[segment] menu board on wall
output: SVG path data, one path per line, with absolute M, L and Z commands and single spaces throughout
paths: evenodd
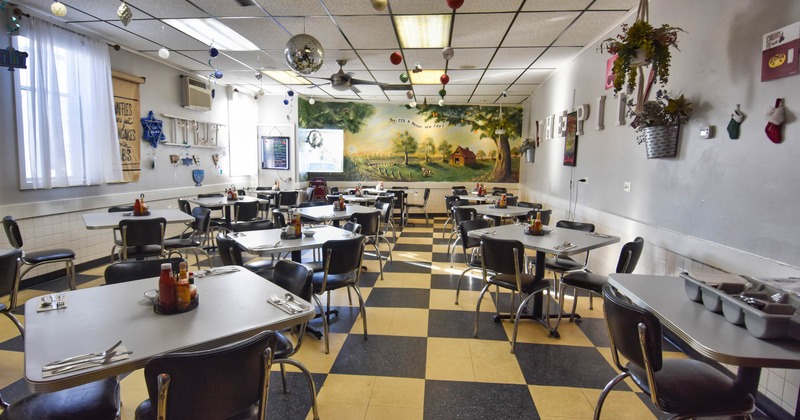
M 290 154 L 290 138 L 282 136 L 261 136 L 262 152 L 262 169 L 277 169 L 288 170 L 289 168 Z
M 144 78 L 130 75 L 116 71 L 112 71 L 112 83 L 114 94 L 114 105 L 122 166 L 124 182 L 136 182 L 140 179 L 141 165 L 141 159 L 140 132 L 141 128 L 140 119 L 139 84 L 144 83 Z

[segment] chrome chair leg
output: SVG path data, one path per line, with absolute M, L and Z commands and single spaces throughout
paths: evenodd
M 476 309 L 474 321 L 474 328 L 473 337 L 478 339 L 478 328 L 480 308 L 482 299 L 489 287 L 489 283 L 486 283 L 481 292 L 478 299 Z
M 612 379 L 603 389 L 599 397 L 593 416 L 593 420 L 599 420 L 601 410 L 605 399 L 610 392 L 613 387 L 622 380 L 631 375 L 627 371 L 619 374 Z
M 309 390 L 311 397 L 313 417 L 314 420 L 319 420 L 319 416 L 316 395 L 316 387 L 310 372 L 301 362 L 289 358 L 285 359 L 277 359 L 272 362 L 280 364 L 282 375 L 285 375 L 284 364 L 289 364 L 299 369 L 307 378 L 309 386 Z M 283 378 L 284 386 L 284 393 L 286 392 L 285 377 Z

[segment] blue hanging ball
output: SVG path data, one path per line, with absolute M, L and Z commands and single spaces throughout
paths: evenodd
M 293 97 L 294 96 L 294 92 L 293 90 L 289 90 L 287 93 L 289 97 Z
M 223 76 L 223 72 L 219 70 L 216 70 L 214 73 L 214 77 L 218 79 L 221 79 Z
M 283 101 L 284 105 L 288 105 L 289 104 L 289 100 L 288 99 L 284 99 Z
M 212 89 L 211 93 L 212 99 L 215 98 L 215 89 Z
M 209 50 L 209 54 L 212 58 L 218 56 L 219 52 L 216 48 L 212 47 Z

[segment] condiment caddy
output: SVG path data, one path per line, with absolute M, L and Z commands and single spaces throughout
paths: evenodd
M 540 236 L 546 234 L 550 232 L 549 230 L 544 230 L 542 226 L 541 216 L 541 212 L 537 212 L 535 219 L 533 218 L 530 219 L 529 224 L 525 225 L 524 230 L 525 234 L 535 236 Z
M 161 273 L 159 279 L 158 296 L 154 301 L 154 312 L 161 314 L 174 314 L 186 312 L 196 309 L 199 304 L 199 299 L 194 282 L 194 278 L 192 274 L 187 272 L 187 263 L 183 260 L 180 264 L 180 272 L 176 275 L 172 272 L 172 263 L 165 263 L 161 265 Z
M 134 203 L 133 210 L 133 216 L 145 216 L 150 215 L 149 207 L 147 205 L 144 200 L 144 194 L 140 194 L 140 198 L 136 199 Z

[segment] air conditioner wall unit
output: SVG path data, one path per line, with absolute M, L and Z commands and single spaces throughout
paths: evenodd
M 200 79 L 198 79 L 186 76 L 181 76 L 181 104 L 183 107 L 195 110 L 206 111 L 211 110 L 212 104 L 212 92 L 209 83 Z

